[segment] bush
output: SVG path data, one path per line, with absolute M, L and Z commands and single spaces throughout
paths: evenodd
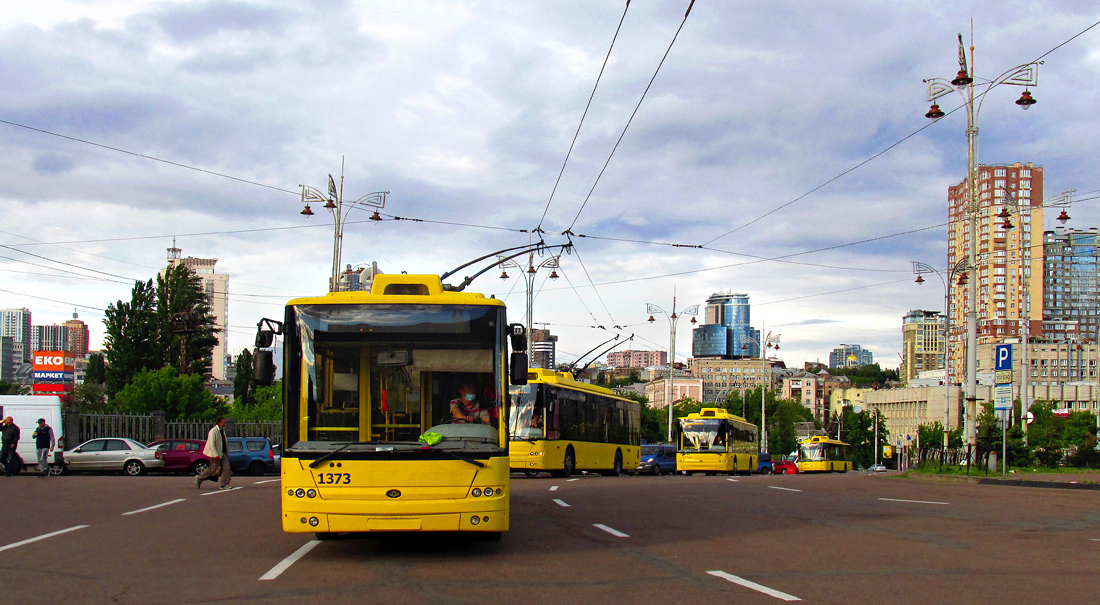
M 1079 447 L 1068 459 L 1068 465 L 1079 468 L 1100 468 L 1100 452 L 1093 447 Z
M 1040 465 L 1052 468 L 1058 467 L 1061 463 L 1064 457 L 1061 448 L 1046 447 L 1035 450 L 1034 455 L 1036 460 Z

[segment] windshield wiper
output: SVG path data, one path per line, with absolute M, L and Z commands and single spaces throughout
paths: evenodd
M 370 445 L 376 443 L 371 441 L 366 442 L 351 442 L 321 456 L 308 465 L 311 468 L 316 468 L 339 453 L 352 446 L 361 445 Z
M 449 450 L 439 449 L 429 446 L 421 448 L 421 451 L 428 451 L 439 452 L 456 459 L 464 461 L 474 465 L 480 468 L 486 468 L 486 464 L 475 459 L 470 458 Z

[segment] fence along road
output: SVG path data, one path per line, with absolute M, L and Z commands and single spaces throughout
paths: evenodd
M 90 439 L 111 437 L 132 439 L 142 443 L 148 443 L 161 439 L 190 439 L 205 440 L 212 423 L 208 420 L 198 421 L 165 421 L 163 413 L 154 413 L 150 415 L 110 414 L 78 414 L 77 433 L 76 439 L 72 440 L 66 439 L 66 447 L 70 448 Z M 230 419 L 227 423 L 227 435 L 233 437 L 266 437 L 274 443 L 279 443 L 282 429 L 281 423 L 234 423 Z M 66 418 L 65 427 L 70 428 L 70 422 Z

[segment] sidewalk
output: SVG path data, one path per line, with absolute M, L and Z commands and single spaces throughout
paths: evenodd
M 1100 491 L 1100 473 L 1011 473 L 1004 477 L 991 474 L 988 477 L 978 471 L 969 475 L 945 475 L 915 472 L 910 472 L 907 478 L 916 480 L 943 483 L 972 483 L 984 485 L 993 485 L 1064 489 L 1093 490 Z

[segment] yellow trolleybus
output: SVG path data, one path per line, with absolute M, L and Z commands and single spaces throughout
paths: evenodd
M 478 294 L 445 291 L 438 275 L 377 275 L 369 292 L 337 292 L 318 297 L 294 299 L 287 304 L 284 323 L 262 320 L 256 347 L 271 347 L 274 332 L 285 333 L 283 369 L 284 425 L 281 471 L 282 526 L 287 533 L 315 532 L 320 540 L 341 532 L 439 531 L 479 532 L 481 538 L 496 539 L 509 527 L 509 464 L 503 394 L 508 386 L 507 339 L 516 352 L 527 347 L 522 325 L 507 326 L 504 303 Z M 271 351 L 258 352 L 256 373 L 261 383 L 272 379 Z M 526 381 L 526 353 L 513 352 L 513 381 Z
M 852 454 L 852 449 L 849 444 L 823 436 L 814 436 L 799 442 L 799 448 L 797 465 L 799 473 L 812 472 L 846 472 L 853 469 Z
M 512 469 L 530 474 L 546 471 L 563 478 L 578 470 L 597 471 L 610 475 L 621 475 L 623 468 L 636 468 L 640 460 L 640 403 L 617 396 L 609 389 L 576 381 L 571 373 L 531 367 L 528 373 L 528 384 L 511 388 L 512 405 L 510 419 L 510 457 Z
M 679 419 L 679 448 L 677 454 L 677 470 L 689 475 L 699 471 L 708 474 L 725 473 L 749 474 L 758 467 L 759 449 L 757 442 L 757 427 L 741 417 L 731 414 L 727 410 L 718 408 L 705 408 Z

